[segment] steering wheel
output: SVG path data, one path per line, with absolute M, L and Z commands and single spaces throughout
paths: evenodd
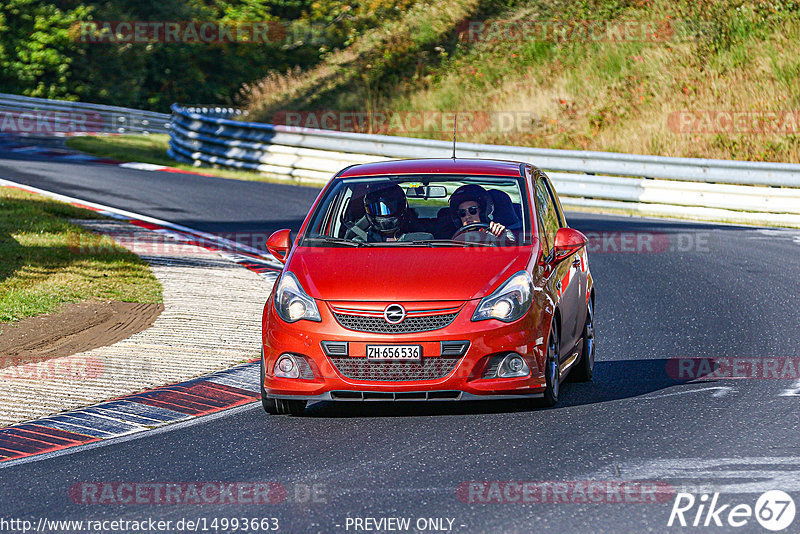
M 489 239 L 486 240 L 496 241 L 497 237 L 489 231 L 490 227 L 488 223 L 479 222 L 477 223 L 471 223 L 463 226 L 457 230 L 451 239 L 456 239 L 463 234 L 471 232 L 477 232 L 483 229 L 488 230 L 484 233 Z

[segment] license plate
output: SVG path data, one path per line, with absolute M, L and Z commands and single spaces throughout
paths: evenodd
M 366 345 L 368 361 L 400 361 L 421 362 L 421 345 Z

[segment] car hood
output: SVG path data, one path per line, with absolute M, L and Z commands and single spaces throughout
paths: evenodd
M 328 301 L 411 301 L 464 300 L 481 298 L 489 294 L 515 272 L 525 269 L 531 260 L 531 247 L 490 248 L 486 247 L 396 247 L 330 248 L 302 247 L 294 250 L 286 269 L 293 272 L 307 293 L 313 298 Z

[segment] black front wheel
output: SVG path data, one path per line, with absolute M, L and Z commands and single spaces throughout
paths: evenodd
M 591 299 L 587 306 L 586 322 L 584 326 L 581 344 L 582 344 L 580 360 L 570 373 L 570 380 L 577 382 L 586 382 L 592 380 L 595 357 L 594 324 L 593 317 L 593 307 Z
M 280 399 L 270 399 L 275 402 L 277 415 L 283 415 L 301 416 L 304 412 L 308 401 L 302 400 Z
M 558 333 L 554 324 L 551 331 L 547 347 L 547 354 L 545 364 L 545 370 L 546 386 L 543 397 L 539 404 L 544 407 L 552 407 L 558 402 L 558 398 L 560 386 L 560 380 L 559 347 Z

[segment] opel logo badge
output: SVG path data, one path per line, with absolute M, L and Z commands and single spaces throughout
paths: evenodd
M 401 305 L 397 304 L 391 304 L 385 308 L 384 313 L 384 318 L 388 323 L 393 324 L 397 324 L 401 322 L 405 319 L 406 315 L 406 311 Z

